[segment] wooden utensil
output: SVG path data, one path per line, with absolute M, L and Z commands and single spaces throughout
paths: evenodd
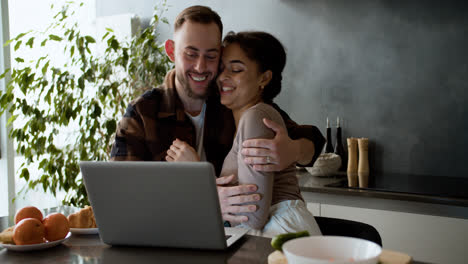
M 412 262 L 412 258 L 408 255 L 404 253 L 388 250 L 382 250 L 382 252 L 379 258 L 379 261 L 383 264 L 409 264 Z
M 379 262 L 382 264 L 410 264 L 412 260 L 412 258 L 408 255 L 404 253 L 388 250 L 382 250 L 382 252 L 379 258 Z M 268 264 L 288 264 L 287 260 L 284 254 L 280 251 L 277 250 L 273 252 L 268 256 Z

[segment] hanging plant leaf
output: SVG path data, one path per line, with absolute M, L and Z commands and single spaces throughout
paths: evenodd
M 34 39 L 34 37 L 31 37 L 26 43 L 25 45 L 30 47 L 31 49 L 33 47 Z
M 47 50 L 47 54 L 33 62 L 29 67 L 8 69 L 0 75 L 1 80 L 11 72 L 11 78 L 4 91 L 0 93 L 0 114 L 7 110 L 11 115 L 7 124 L 12 128 L 8 136 L 16 141 L 16 151 L 25 158 L 25 162 L 17 172 L 20 178 L 25 179 L 29 190 L 41 186 L 44 191 L 55 195 L 60 191 L 67 192 L 62 203 L 80 207 L 89 204 L 78 165 L 79 160 L 108 160 L 110 149 L 117 124 L 117 120 L 121 118 L 128 102 L 140 95 L 149 87 L 154 87 L 161 83 L 167 71 L 173 67 L 164 52 L 163 43 L 158 41 L 157 21 L 152 21 L 150 26 L 130 38 L 120 40 L 111 28 L 107 28 L 102 43 L 97 43 L 95 36 L 82 34 L 73 16 L 80 5 L 67 1 L 58 10 L 53 20 L 46 30 L 38 32 L 23 45 L 22 38 L 31 31 L 19 35 L 5 44 L 15 43 L 14 50 L 35 49 L 34 42 L 41 40 L 40 46 Z M 66 62 L 58 62 L 52 59 L 62 52 Z M 33 171 L 27 170 L 31 166 L 39 169 L 38 175 L 32 175 Z M 18 63 L 24 63 L 24 57 L 14 57 Z M 105 48 L 99 53 L 95 52 L 98 44 Z M 11 126 L 19 120 L 23 120 L 21 125 Z M 57 41 L 64 45 L 57 48 Z M 154 12 L 162 12 L 159 8 Z
M 14 51 L 17 51 L 18 50 L 22 43 L 22 41 L 18 41 L 15 45 L 14 47 Z
M 27 181 L 29 181 L 30 173 L 29 175 L 29 170 L 27 168 L 23 168 L 20 175 L 20 178 L 22 178 Z
M 57 41 L 61 41 L 64 40 L 60 37 L 56 35 L 50 34 L 49 37 L 51 40 Z
M 89 36 L 85 36 L 86 41 L 89 43 L 96 43 L 95 39 L 93 37 Z

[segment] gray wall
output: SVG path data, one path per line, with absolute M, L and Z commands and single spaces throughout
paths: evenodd
M 165 16 L 172 22 L 181 10 L 193 4 L 202 4 L 210 6 L 221 15 L 226 30 L 263 30 L 273 33 L 284 43 L 288 53 L 288 61 L 284 74 L 283 91 L 276 101 L 298 122 L 317 125 L 324 133 L 327 115 L 333 121 L 338 116 L 343 118 L 343 137 L 368 137 L 371 141 L 370 151 L 371 169 L 375 171 L 461 177 L 468 177 L 464 169 L 468 159 L 468 100 L 468 5 L 461 1 L 429 1 L 365 0 L 359 1 L 307 0 L 239 0 L 235 1 L 169 1 L 169 9 Z M 140 0 L 127 1 L 97 0 L 98 16 L 132 12 L 144 17 L 150 17 L 156 1 Z M 171 27 L 161 28 L 162 37 L 170 37 Z

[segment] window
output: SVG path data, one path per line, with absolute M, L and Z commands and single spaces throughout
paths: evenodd
M 2 157 L 1 162 L 8 161 L 10 165 L 11 178 L 9 182 L 10 199 L 4 197 L 6 192 L 3 191 L 7 189 L 5 185 L 4 165 L 0 165 L 0 215 L 5 215 L 5 209 L 8 203 L 6 202 L 18 194 L 15 200 L 15 207 L 20 208 L 28 205 L 32 205 L 41 209 L 60 205 L 64 197 L 65 193 L 61 192 L 57 192 L 57 198 L 49 193 L 45 193 L 41 187 L 36 190 L 29 190 L 25 192 L 26 183 L 24 179 L 20 179 L 16 170 L 23 163 L 24 157 L 16 155 L 10 155 L 6 159 L 3 145 L 1 145 Z M 34 0 L 0 0 L 2 3 L 2 8 L 7 6 L 9 13 L 9 18 L 2 18 L 2 26 L 9 26 L 10 37 L 14 37 L 21 33 L 31 30 L 43 30 L 50 24 L 52 16 L 57 12 L 50 9 L 52 3 L 56 6 L 62 6 L 64 0 L 44 0 L 40 1 Z M 77 12 L 78 23 L 89 30 L 95 26 L 95 1 L 92 0 L 88 1 L 84 1 L 84 6 Z M 10 49 L 11 55 L 10 63 L 13 68 L 17 63 L 13 58 L 18 57 L 27 58 L 34 61 L 43 55 L 41 51 L 29 50 L 18 50 Z M 39 177 L 39 172 L 32 165 L 29 169 L 31 178 L 35 178 Z M 0 137 L 5 137 L 6 133 L 5 122 L 0 122 Z M 14 125 L 21 126 L 21 118 L 18 118 Z M 2 44 L 6 41 L 2 39 Z M 56 50 L 62 50 L 60 47 Z M 11 152 L 15 153 L 12 148 Z M 9 214 L 13 213 L 10 210 Z

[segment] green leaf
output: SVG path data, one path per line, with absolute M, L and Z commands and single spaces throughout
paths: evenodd
M 48 81 L 44 79 L 41 83 L 41 85 L 44 89 L 49 83 Z
M 46 61 L 48 62 L 43 66 L 42 70 L 42 74 L 45 75 L 49 66 L 50 61 Z
M 22 43 L 22 41 L 18 41 L 15 45 L 14 47 L 14 51 L 17 51 L 18 50 Z
M 43 181 L 42 184 L 44 192 L 46 192 L 47 191 L 48 183 L 47 181 Z
M 100 108 L 99 104 L 95 103 L 93 105 L 93 112 L 91 114 L 91 118 L 95 119 L 96 118 L 100 116 L 102 112 L 101 106 Z
M 104 40 L 110 33 L 111 32 L 106 32 L 103 36 L 101 40 Z
M 30 47 L 31 48 L 32 48 L 34 40 L 34 37 L 31 37 L 26 43 L 25 45 Z
M 43 169 L 45 168 L 46 164 L 48 161 L 47 159 L 43 159 L 39 164 L 38 168 Z
M 10 70 L 10 68 L 8 68 L 0 75 L 0 79 L 3 79 Z
M 45 59 L 46 59 L 47 56 L 43 56 L 41 57 L 40 57 L 36 63 L 36 68 L 38 68 L 41 61 Z
M 14 61 L 20 62 L 18 63 L 23 63 L 24 61 L 25 60 L 19 57 L 18 57 L 14 59 L 16 60 Z
M 49 37 L 51 40 L 58 41 L 62 41 L 62 38 L 56 35 L 52 34 L 50 34 Z
M 85 79 L 90 82 L 94 82 L 95 72 L 94 70 L 90 69 L 89 69 L 85 72 L 84 77 Z
M 9 45 L 9 44 L 15 40 L 16 39 L 11 39 L 9 40 L 8 40 L 5 42 L 3 46 L 5 47 Z
M 115 38 L 111 40 L 110 46 L 111 46 L 116 52 L 119 47 L 119 43 Z
M 107 122 L 106 120 L 105 127 L 107 131 L 108 135 L 113 135 L 111 134 L 115 133 L 116 127 L 116 121 L 114 120 L 108 120 Z
M 111 28 L 106 27 L 106 29 L 105 27 L 106 31 L 110 32 L 114 32 L 115 31 Z
M 41 43 L 42 48 L 44 45 L 45 47 L 46 42 L 47 44 L 47 39 L 44 39 Z
M 93 37 L 89 36 L 85 36 L 85 40 L 86 39 L 88 43 L 96 43 L 95 39 Z
M 72 42 L 70 41 L 72 41 L 75 34 L 75 31 L 74 30 L 70 30 L 69 35 L 68 41 Z
M 13 115 L 8 119 L 7 124 L 8 127 L 10 125 L 17 119 L 18 115 Z
M 21 171 L 20 178 L 26 179 L 24 180 L 29 181 L 30 173 L 29 175 L 29 170 L 27 168 L 23 168 L 22 173 Z
M 32 31 L 28 31 L 28 32 L 21 33 L 16 36 L 15 39 L 18 40 L 27 34 L 31 32 Z
M 79 76 L 78 82 L 78 86 L 80 89 L 84 89 L 85 85 L 83 76 L 81 76 L 80 78 Z
M 51 98 L 50 93 L 47 93 L 45 97 L 44 98 L 45 102 L 47 102 L 50 106 L 51 102 Z

